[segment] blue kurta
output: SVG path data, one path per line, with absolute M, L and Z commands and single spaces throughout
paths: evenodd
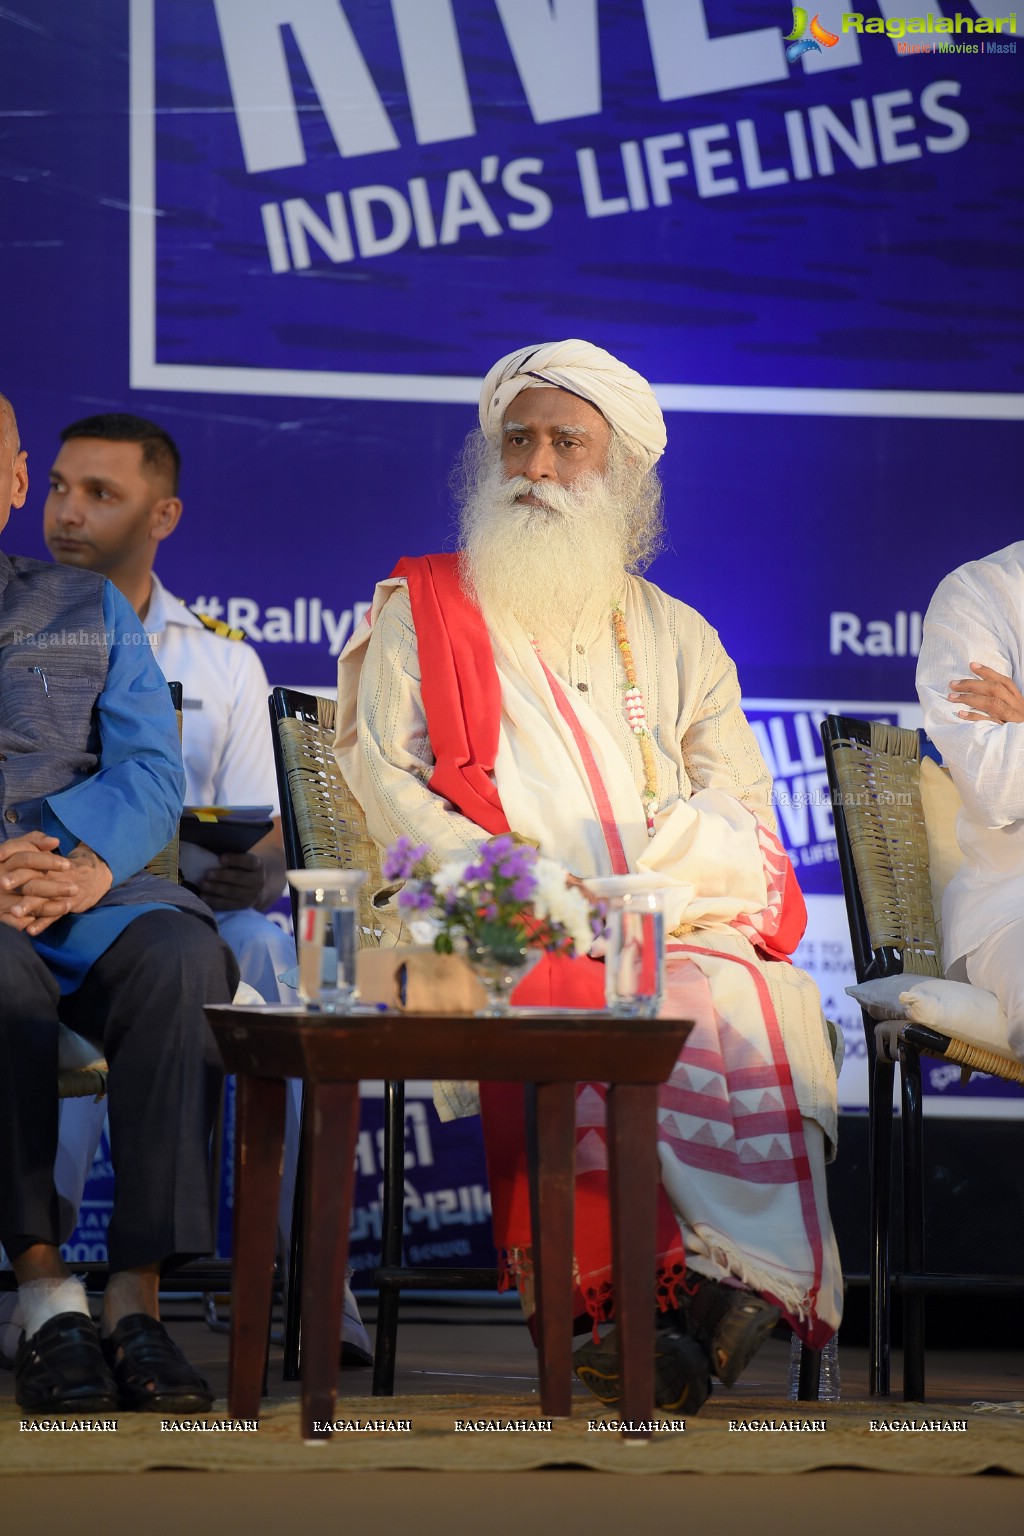
M 115 886 L 139 870 L 172 837 L 183 803 L 185 782 L 176 722 L 165 680 L 134 610 L 108 580 L 103 591 L 103 616 L 110 650 L 106 681 L 94 708 L 100 736 L 99 770 L 81 782 L 48 797 L 43 804 L 42 829 L 59 839 L 63 855 L 84 841 L 111 869 Z M 166 904 L 148 902 L 119 906 L 107 906 L 60 919 L 32 941 L 65 994 L 76 990 L 93 964 L 136 917 Z

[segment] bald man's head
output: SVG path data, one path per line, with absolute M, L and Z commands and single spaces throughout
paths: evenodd
M 0 532 L 5 527 L 12 508 L 19 508 L 24 505 L 28 488 L 27 455 L 21 447 L 16 418 L 12 404 L 6 395 L 0 393 Z

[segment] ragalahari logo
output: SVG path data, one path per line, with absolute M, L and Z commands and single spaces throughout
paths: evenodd
M 794 63 L 805 53 L 833 47 L 839 42 L 839 36 L 828 31 L 820 24 L 819 15 L 815 14 L 808 27 L 808 12 L 802 7 L 793 7 L 793 30 L 784 39 L 788 44 L 786 55 L 789 62 Z M 810 36 L 804 36 L 809 30 Z

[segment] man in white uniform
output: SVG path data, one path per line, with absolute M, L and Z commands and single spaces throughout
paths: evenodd
M 661 543 L 661 493 L 655 466 L 666 444 L 663 417 L 647 381 L 599 347 L 573 339 L 521 349 L 498 362 L 482 384 L 479 431 L 466 442 L 460 554 L 403 560 L 340 658 L 337 756 L 379 845 L 409 837 L 438 863 L 475 853 L 485 835 L 512 831 L 564 865 L 571 880 L 645 873 L 666 889 L 668 1012 L 699 1022 L 663 1094 L 659 1116 L 660 1210 L 657 1286 L 661 1316 L 655 1367 L 658 1404 L 685 1413 L 699 1410 L 714 1374 L 731 1386 L 781 1314 L 814 1348 L 825 1344 L 840 1320 L 840 1274 L 824 1193 L 824 1162 L 836 1132 L 835 1073 L 815 987 L 785 960 L 801 935 L 806 916 L 792 870 L 774 831 L 770 779 L 742 710 L 736 672 L 713 629 L 692 610 L 639 577 Z M 601 1090 L 580 1086 L 576 1263 L 578 1312 L 599 1323 L 612 1317 Z M 529 1284 L 529 1239 L 513 1105 L 491 1084 L 482 1093 L 497 1245 L 507 1274 Z M 603 967 L 585 958 L 541 962 L 517 994 L 517 1001 L 601 1007 Z M 615 1333 L 577 1351 L 577 1373 L 605 1403 L 619 1398 Z
M 965 859 L 944 893 L 942 914 L 947 975 L 971 982 L 995 994 L 1008 1017 L 1010 1049 L 1024 1058 L 1024 694 L 1024 541 L 957 568 L 939 584 L 926 614 L 916 680 L 926 729 L 949 768 L 964 803 L 957 822 L 957 837 Z

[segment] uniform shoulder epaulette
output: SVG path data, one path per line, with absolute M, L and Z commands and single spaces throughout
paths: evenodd
M 199 611 L 194 608 L 188 610 L 210 631 L 225 639 L 236 641 L 243 641 L 247 639 L 246 632 L 242 629 L 229 626 L 226 622 Z

